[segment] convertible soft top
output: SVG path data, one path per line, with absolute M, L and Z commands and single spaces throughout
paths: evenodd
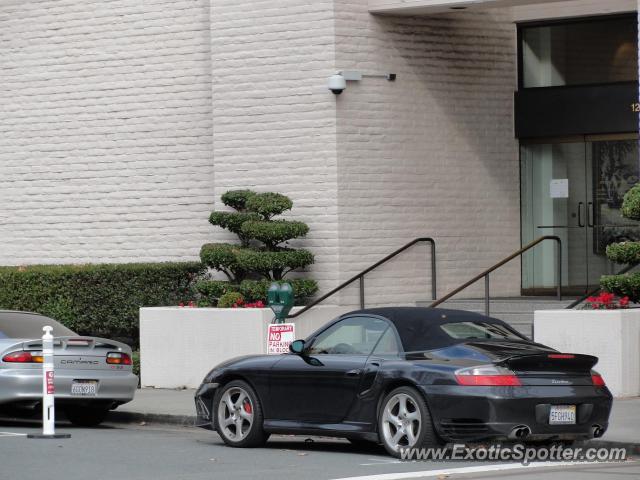
M 489 324 L 496 324 L 506 328 L 524 340 L 524 338 L 506 323 L 497 319 L 473 312 L 446 309 L 417 307 L 379 307 L 352 312 L 345 315 L 353 315 L 354 313 L 376 315 L 387 319 L 395 325 L 406 352 L 429 350 L 446 347 L 463 341 L 454 339 L 439 327 L 445 323 L 478 322 Z

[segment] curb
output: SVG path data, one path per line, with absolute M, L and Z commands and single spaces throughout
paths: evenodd
M 192 415 L 179 415 L 131 412 L 124 412 L 112 411 L 106 419 L 106 423 L 137 424 L 152 424 L 169 425 L 185 427 L 195 427 L 196 416 Z M 629 454 L 636 454 L 640 455 L 640 442 L 611 441 L 598 439 L 586 442 L 584 446 L 588 448 L 626 448 Z
M 628 454 L 633 454 L 640 455 L 640 443 L 615 441 L 599 440 L 593 440 L 586 443 L 585 446 L 589 448 L 625 448 Z
M 153 424 L 170 425 L 186 427 L 195 427 L 196 415 L 176 415 L 168 414 L 146 413 L 115 411 L 111 411 L 105 421 L 105 423 L 134 424 Z

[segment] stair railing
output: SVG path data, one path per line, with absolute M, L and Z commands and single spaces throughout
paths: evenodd
M 443 297 L 430 304 L 431 308 L 437 307 L 453 297 L 478 281 L 484 278 L 484 295 L 485 313 L 488 317 L 490 313 L 490 274 L 499 268 L 516 258 L 520 257 L 525 253 L 544 241 L 556 241 L 557 279 L 556 295 L 558 300 L 562 300 L 562 240 L 557 236 L 543 236 L 533 241 L 474 277 L 460 286 L 456 288 Z
M 429 237 L 422 237 L 415 239 L 394 251 L 380 260 L 357 274 L 322 296 L 295 313 L 288 315 L 288 318 L 296 318 L 312 308 L 356 281 L 359 281 L 360 308 L 365 309 L 365 289 L 364 278 L 366 274 L 381 266 L 413 246 L 419 243 L 429 243 L 431 247 L 430 249 L 431 293 L 434 300 L 437 298 L 437 283 L 436 260 L 436 243 L 434 239 Z

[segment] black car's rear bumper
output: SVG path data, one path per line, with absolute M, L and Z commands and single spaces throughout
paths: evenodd
M 511 387 L 475 387 L 451 385 L 421 386 L 424 393 L 431 412 L 436 430 L 441 437 L 449 441 L 468 441 L 493 438 L 498 439 L 508 438 L 516 427 L 525 426 L 530 429 L 529 439 L 575 439 L 592 438 L 594 425 L 600 427 L 602 434 L 607 429 L 612 403 L 612 397 L 608 389 L 589 386 L 535 386 Z M 549 425 L 549 412 L 552 405 L 576 405 L 576 425 Z

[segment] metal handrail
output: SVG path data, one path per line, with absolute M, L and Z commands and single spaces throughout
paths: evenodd
M 436 275 L 436 244 L 434 239 L 429 237 L 417 238 L 406 244 L 372 265 L 330 291 L 295 313 L 288 315 L 287 318 L 294 318 L 299 316 L 341 290 L 358 280 L 360 284 L 360 308 L 365 308 L 364 276 L 368 273 L 387 262 L 406 250 L 419 243 L 426 242 L 430 243 L 431 247 L 431 280 L 432 298 L 436 299 L 437 292 Z
M 494 271 L 514 259 L 520 256 L 544 241 L 549 240 L 555 241 L 557 245 L 557 273 L 558 277 L 557 292 L 558 301 L 562 299 L 562 242 L 559 236 L 543 236 L 528 244 L 491 267 L 482 272 L 452 291 L 448 294 L 432 303 L 429 308 L 435 308 L 483 278 L 485 279 L 485 314 L 489 316 L 490 308 L 489 285 L 489 275 Z
M 600 292 L 603 289 L 599 286 L 585 294 L 581 297 L 564 308 L 567 309 L 573 309 L 578 305 L 582 303 L 588 298 Z M 621 275 L 626 273 L 639 265 L 637 264 L 632 264 L 627 266 L 614 275 Z

